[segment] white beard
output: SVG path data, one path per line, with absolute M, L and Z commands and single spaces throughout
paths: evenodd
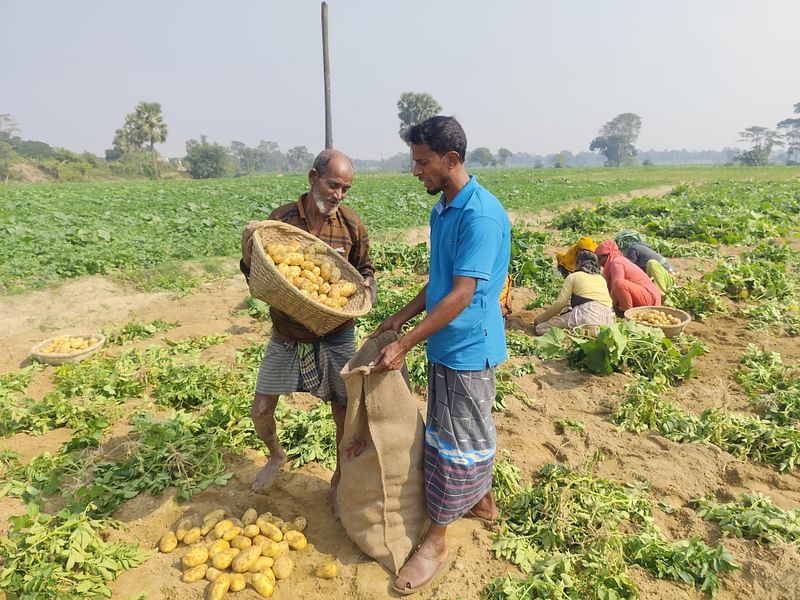
M 318 210 L 320 214 L 327 217 L 335 214 L 338 208 L 338 205 L 333 207 L 328 206 L 325 201 L 320 195 L 316 189 L 312 189 L 311 193 L 312 195 L 312 199 Z

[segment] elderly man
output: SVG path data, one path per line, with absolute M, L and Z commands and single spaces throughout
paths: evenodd
M 496 434 L 491 410 L 495 395 L 495 367 L 506 359 L 504 328 L 499 298 L 507 276 L 510 257 L 510 222 L 499 200 L 465 171 L 466 136 L 460 125 L 453 117 L 436 116 L 411 128 L 407 138 L 412 148 L 413 172 L 431 195 L 440 195 L 431 212 L 431 248 L 429 280 L 419 294 L 406 306 L 383 323 L 377 331 L 400 330 L 407 321 L 425 310 L 426 317 L 397 341 L 385 346 L 376 362 L 377 370 L 401 368 L 408 350 L 427 338 L 428 374 L 428 405 L 424 446 L 424 469 L 427 512 L 432 523 L 417 549 L 400 571 L 393 587 L 399 594 L 412 594 L 428 584 L 445 565 L 449 554 L 444 540 L 448 525 L 465 516 L 494 521 L 499 515 L 491 491 Z
M 277 439 L 274 413 L 279 395 L 299 391 L 307 391 L 330 403 L 336 427 L 337 465 L 331 481 L 332 499 L 339 480 L 338 446 L 342 436 L 347 400 L 345 386 L 339 372 L 355 353 L 354 321 L 350 320 L 321 338 L 281 311 L 270 307 L 273 331 L 259 369 L 251 415 L 257 432 L 269 450 L 269 459 L 252 484 L 253 491 L 264 494 L 272 486 L 287 457 Z M 308 175 L 310 190 L 294 202 L 278 207 L 270 214 L 269 219 L 281 221 L 309 232 L 335 249 L 360 272 L 375 301 L 376 287 L 367 231 L 356 213 L 342 204 L 352 184 L 354 172 L 351 160 L 338 150 L 326 149 L 317 156 Z M 239 268 L 249 277 L 254 232 L 262 222 L 252 220 L 244 229 L 242 237 L 242 257 Z

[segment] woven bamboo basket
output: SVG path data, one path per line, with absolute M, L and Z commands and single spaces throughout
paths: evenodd
M 356 292 L 348 299 L 348 303 L 341 309 L 335 309 L 318 303 L 304 294 L 290 282 L 286 280 L 268 259 L 264 245 L 275 243 L 287 243 L 297 240 L 303 247 L 320 242 L 318 238 L 303 230 L 279 221 L 268 221 L 254 233 L 253 248 L 249 281 L 249 288 L 252 296 L 265 302 L 295 319 L 317 335 L 325 335 L 346 321 L 367 314 L 372 307 L 370 293 L 364 285 L 362 276 L 350 263 L 331 247 L 327 246 L 327 255 L 341 271 L 342 279 L 356 284 Z
M 71 335 L 68 337 L 80 337 L 86 339 L 94 338 L 98 340 L 96 343 L 84 349 L 69 353 L 45 353 L 41 351 L 46 347 L 60 336 L 52 337 L 38 343 L 31 349 L 30 354 L 31 358 L 39 362 L 54 365 L 59 365 L 67 363 L 77 363 L 89 357 L 101 349 L 105 342 L 105 336 L 98 333 L 86 335 Z
M 682 310 L 676 308 L 663 306 L 643 306 L 631 308 L 625 311 L 624 315 L 626 319 L 631 320 L 642 325 L 661 328 L 667 338 L 674 338 L 681 334 L 685 328 L 692 320 L 690 314 Z M 662 312 L 682 320 L 678 324 L 661 326 L 659 325 L 653 325 L 635 320 L 635 315 L 640 312 L 648 310 L 653 310 Z

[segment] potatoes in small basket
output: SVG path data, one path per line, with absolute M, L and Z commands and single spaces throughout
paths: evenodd
M 286 244 L 274 243 L 266 244 L 265 249 L 268 257 L 282 276 L 302 293 L 318 303 L 331 308 L 340 309 L 346 305 L 349 299 L 357 290 L 356 284 L 343 280 L 341 271 L 327 255 L 327 246 L 321 242 L 302 247 L 296 240 Z
M 41 353 L 48 354 L 70 354 L 84 350 L 98 343 L 99 338 L 95 337 L 65 336 L 58 336 L 46 346 L 40 350 Z
M 662 311 L 654 309 L 638 311 L 634 315 L 634 319 L 638 322 L 648 325 L 655 326 L 666 326 L 677 325 L 681 323 L 681 320 L 674 316 Z

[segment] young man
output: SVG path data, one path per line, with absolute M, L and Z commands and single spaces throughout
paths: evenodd
M 324 336 L 318 336 L 284 313 L 274 308 L 270 308 L 273 331 L 259 370 L 251 414 L 257 433 L 269 449 L 269 461 L 252 483 L 253 492 L 264 493 L 271 487 L 286 460 L 286 455 L 278 442 L 274 414 L 279 395 L 299 391 L 307 391 L 331 403 L 333 418 L 336 424 L 337 466 L 331 482 L 332 499 L 339 480 L 338 445 L 342 437 L 347 401 L 345 386 L 339 372 L 355 353 L 354 321 L 350 320 Z M 353 182 L 353 166 L 349 158 L 339 151 L 328 149 L 318 154 L 308 175 L 310 190 L 300 196 L 299 200 L 279 207 L 270 214 L 269 219 L 278 220 L 308 231 L 341 253 L 361 273 L 375 300 L 376 287 L 367 231 L 356 213 L 341 204 Z M 240 267 L 245 276 L 249 276 L 254 232 L 262 222 L 252 221 L 244 229 L 242 236 L 242 257 Z
M 393 588 L 403 594 L 411 594 L 430 582 L 446 562 L 448 554 L 445 542 L 447 526 L 464 515 L 493 521 L 499 515 L 491 491 L 496 435 L 491 409 L 495 395 L 495 367 L 507 357 L 499 296 L 506 280 L 510 256 L 510 224 L 506 212 L 496 197 L 481 186 L 465 169 L 466 135 L 456 119 L 439 115 L 411 128 L 406 139 L 412 147 L 413 172 L 431 195 L 441 194 L 431 213 L 431 248 L 429 280 L 418 295 L 405 307 L 381 324 L 377 331 L 393 330 L 399 332 L 407 321 L 424 310 L 427 316 L 397 341 L 385 347 L 375 363 L 378 369 L 400 369 L 410 348 L 427 338 L 428 374 L 428 399 L 424 462 L 427 509 L 432 524 L 414 554 L 400 571 Z

